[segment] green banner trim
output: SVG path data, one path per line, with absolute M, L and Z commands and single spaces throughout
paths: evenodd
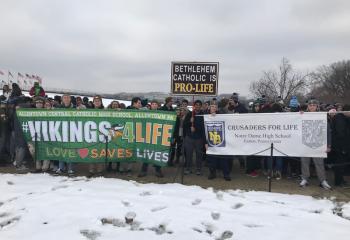
M 139 110 L 125 110 L 119 111 L 107 109 L 96 110 L 94 109 L 80 110 L 72 109 L 55 109 L 51 110 L 41 109 L 17 109 L 17 117 L 22 128 L 25 139 L 34 148 L 36 141 L 36 154 L 37 160 L 56 160 L 68 162 L 75 162 L 98 163 L 105 162 L 107 156 L 107 162 L 127 162 L 138 161 L 163 166 L 169 161 L 173 131 L 176 120 L 176 113 L 172 112 Z M 108 149 L 106 154 L 106 138 L 107 138 Z

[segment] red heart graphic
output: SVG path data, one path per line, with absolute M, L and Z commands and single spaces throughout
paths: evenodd
M 78 154 L 79 154 L 81 158 L 86 158 L 88 156 L 89 152 L 90 151 L 86 148 L 82 148 L 84 149 L 80 149 L 78 150 Z

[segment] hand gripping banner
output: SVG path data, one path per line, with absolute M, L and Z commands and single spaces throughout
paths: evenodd
M 35 147 L 37 160 L 56 160 L 68 162 L 82 162 L 91 163 L 109 161 L 107 162 L 130 161 L 141 161 L 161 166 L 165 166 L 170 156 L 170 148 L 174 126 L 176 121 L 176 114 L 171 112 L 157 111 L 147 111 L 125 110 L 121 111 L 109 110 L 83 110 L 69 109 L 65 110 L 61 109 L 48 110 L 42 109 L 17 109 L 17 116 L 27 143 Z

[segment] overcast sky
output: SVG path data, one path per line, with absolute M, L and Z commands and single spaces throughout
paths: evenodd
M 349 58 L 350 50 L 350 0 L 323 1 L 319 0 L 257 0 L 253 1 L 241 0 L 126 0 L 122 1 L 84 0 L 27 0 L 23 1 L 1 0 L 0 11 L 0 70 L 7 71 L 34 74 L 42 77 L 44 87 L 76 89 L 106 93 L 146 91 L 170 91 L 171 61 L 216 61 L 220 62 L 219 85 L 219 93 L 239 92 L 242 96 L 249 94 L 249 85 L 251 81 L 258 80 L 263 70 L 276 69 L 283 56 L 287 57 L 295 68 L 306 71 L 314 69 L 318 66 Z

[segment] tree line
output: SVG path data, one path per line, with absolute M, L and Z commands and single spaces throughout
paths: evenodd
M 350 60 L 345 60 L 318 67 L 315 71 L 305 72 L 294 69 L 291 63 L 287 58 L 283 57 L 277 71 L 273 70 L 263 71 L 262 75 L 260 79 L 251 83 L 250 90 L 254 97 L 260 97 L 264 95 L 273 101 L 281 98 L 285 102 L 290 100 L 291 96 L 295 95 L 302 100 L 312 97 L 316 98 L 325 103 L 333 103 L 337 102 L 346 103 L 350 103 Z

